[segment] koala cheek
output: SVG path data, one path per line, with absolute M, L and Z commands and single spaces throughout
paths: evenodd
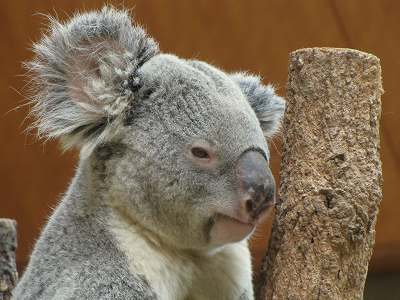
M 218 215 L 215 220 L 214 224 L 211 229 L 210 234 L 210 245 L 216 246 L 230 243 L 234 243 L 242 240 L 252 234 L 255 228 L 255 224 L 247 223 L 243 223 L 239 221 L 226 216 Z

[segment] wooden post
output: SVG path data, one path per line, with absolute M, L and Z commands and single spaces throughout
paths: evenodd
M 15 258 L 17 242 L 16 224 L 16 220 L 6 219 L 0 219 L 0 300 L 7 300 L 11 298 L 11 290 L 15 287 L 17 280 L 18 276 L 16 268 L 16 256 Z
M 263 281 L 258 290 L 258 299 L 362 299 L 364 286 L 375 237 L 375 225 L 379 206 L 382 196 L 382 177 L 379 153 L 379 124 L 381 108 L 380 96 L 383 92 L 381 82 L 381 70 L 378 58 L 373 55 L 350 49 L 313 48 L 294 51 L 290 56 L 287 90 L 287 108 L 283 127 L 284 139 L 280 194 L 268 253 L 263 265 L 262 274 Z

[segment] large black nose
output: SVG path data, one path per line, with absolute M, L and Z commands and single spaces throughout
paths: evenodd
M 238 179 L 240 188 L 241 200 L 246 211 L 253 218 L 255 218 L 263 212 L 267 208 L 274 204 L 275 198 L 275 182 L 267 162 L 263 155 L 257 151 L 247 151 L 242 155 L 238 161 L 237 170 Z

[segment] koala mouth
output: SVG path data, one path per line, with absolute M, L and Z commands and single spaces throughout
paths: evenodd
M 254 220 L 250 220 L 252 221 L 241 219 L 227 215 L 228 214 L 217 213 L 217 218 L 223 219 L 227 219 L 226 220 L 234 223 L 238 223 L 244 225 L 250 225 L 254 226 L 256 225 L 256 221 Z
M 212 245 L 221 245 L 225 244 L 238 242 L 250 236 L 254 231 L 256 226 L 269 215 L 272 210 L 273 205 L 269 205 L 255 218 L 237 218 L 230 215 L 225 214 L 221 213 L 217 213 L 213 218 L 213 224 L 211 228 L 210 235 L 210 241 Z
M 222 214 L 218 213 L 214 218 L 214 223 L 211 229 L 210 236 L 210 240 L 211 244 L 216 245 L 221 245 L 225 244 L 238 242 L 244 239 L 250 235 L 254 230 L 257 222 L 244 222 L 235 218 Z

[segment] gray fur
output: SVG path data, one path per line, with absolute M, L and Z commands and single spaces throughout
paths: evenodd
M 74 180 L 59 206 L 52 215 L 33 251 L 29 265 L 15 290 L 13 291 L 14 299 L 156 299 L 144 278 L 130 274 L 127 268 L 127 263 L 124 257 L 119 252 L 113 240 L 104 224 L 107 216 L 97 200 L 91 197 L 90 181 L 81 179 L 91 177 L 82 165 L 78 170 Z M 93 201 L 83 201 L 90 197 Z
M 53 21 L 49 33 L 35 47 L 36 59 L 30 64 L 37 83 L 37 93 L 33 99 L 39 134 L 49 138 L 58 137 L 68 146 L 81 147 L 81 158 L 75 178 L 42 233 L 35 247 L 28 267 L 14 293 L 14 299 L 154 299 L 160 292 L 154 289 L 149 275 L 134 270 L 115 233 L 113 219 L 144 232 L 143 236 L 152 236 L 161 244 L 160 251 L 173 248 L 173 253 L 206 253 L 217 248 L 210 243 L 210 229 L 213 225 L 215 211 L 229 206 L 235 197 L 237 187 L 235 166 L 240 155 L 249 149 L 258 149 L 269 159 L 269 152 L 260 123 L 268 136 L 275 132 L 283 113 L 284 101 L 256 78 L 243 74 L 229 75 L 203 62 L 181 59 L 171 55 L 159 53 L 155 42 L 146 36 L 142 29 L 131 25 L 128 14 L 109 8 L 76 16 L 64 25 Z M 215 168 L 204 170 L 194 165 L 188 158 L 188 146 L 200 142 L 206 142 L 217 152 L 218 162 Z M 249 294 L 239 287 L 236 295 Z
M 37 118 L 35 125 L 38 129 L 39 136 L 51 138 L 60 137 L 65 147 L 80 146 L 87 148 L 88 156 L 95 146 L 105 140 L 106 135 L 116 131 L 122 117 L 127 110 L 134 97 L 132 89 L 138 80 L 135 75 L 137 69 L 146 61 L 158 53 L 158 46 L 140 27 L 132 26 L 130 18 L 125 11 L 117 11 L 106 6 L 102 11 L 76 15 L 70 22 L 63 24 L 51 18 L 50 29 L 40 42 L 34 45 L 35 59 L 26 66 L 34 73 L 33 100 L 33 113 Z
M 241 72 L 232 75 L 232 79 L 241 87 L 242 91 L 247 97 L 259 120 L 262 128 L 268 138 L 279 128 L 280 123 L 280 119 L 285 109 L 285 103 L 282 97 L 277 96 L 272 85 L 265 86 L 262 84 L 259 76 L 249 75 L 245 73 Z

